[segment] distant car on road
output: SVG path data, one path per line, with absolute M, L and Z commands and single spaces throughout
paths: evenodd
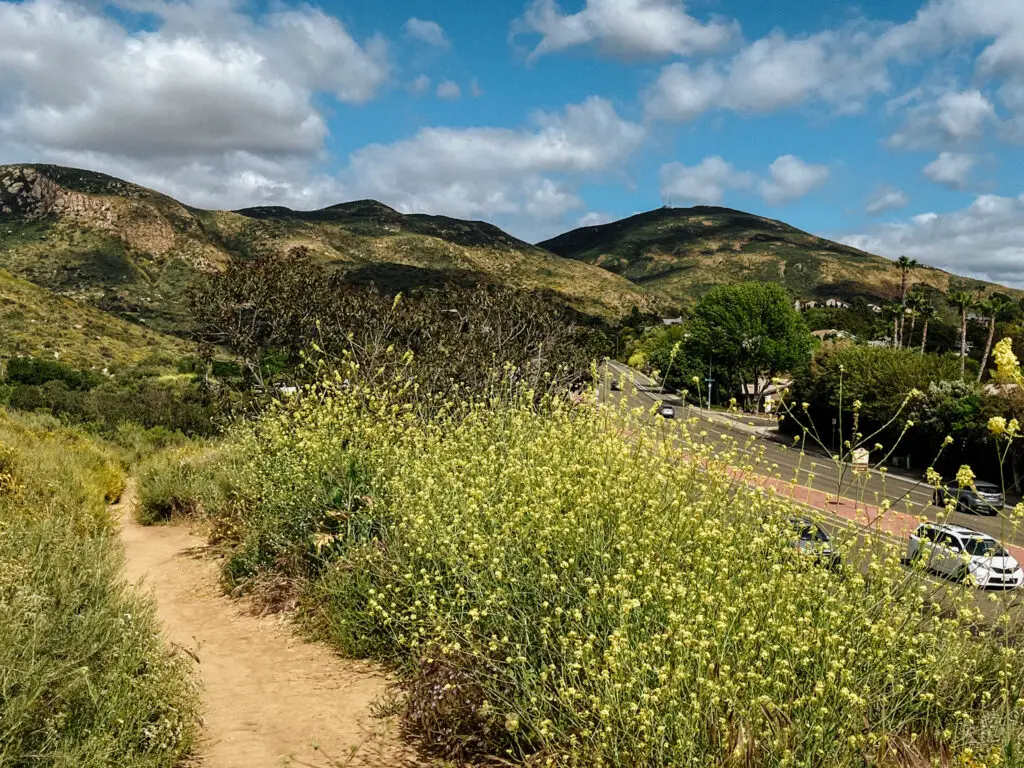
M 973 487 L 960 487 L 958 483 L 951 483 L 941 488 L 937 488 L 933 495 L 933 503 L 937 506 L 945 506 L 948 498 L 954 501 L 956 511 L 978 513 L 988 515 L 995 515 L 1002 511 L 1005 503 L 1005 499 L 1000 487 L 991 483 L 978 481 Z
M 841 564 L 841 556 L 834 551 L 830 537 L 815 521 L 805 517 L 791 517 L 788 522 L 793 535 L 793 545 L 802 554 L 814 557 L 817 564 L 823 565 L 833 568 L 838 568 Z
M 667 403 L 662 403 L 658 409 L 658 414 L 664 418 L 669 419 L 675 419 L 675 408 Z
M 621 385 L 618 379 L 612 379 L 610 383 L 610 389 L 613 391 L 621 391 Z
M 925 564 L 928 569 L 958 580 L 972 578 L 977 587 L 988 588 L 1011 589 L 1020 588 L 1024 582 L 1024 572 L 1017 560 L 1013 557 L 992 537 L 962 526 L 932 523 L 923 523 L 912 533 L 908 545 L 907 558 L 910 563 L 927 557 Z

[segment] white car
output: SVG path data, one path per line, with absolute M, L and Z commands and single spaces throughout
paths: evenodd
M 912 562 L 924 558 L 928 569 L 959 580 L 971 579 L 976 586 L 984 588 L 1016 589 L 1024 585 L 1024 569 L 993 537 L 962 526 L 932 523 L 923 523 L 911 534 L 908 546 L 907 559 Z
M 662 403 L 658 410 L 658 414 L 664 418 L 669 419 L 675 419 L 675 408 L 668 404 Z

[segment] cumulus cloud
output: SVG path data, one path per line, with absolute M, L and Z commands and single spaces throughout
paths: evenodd
M 995 106 L 978 88 L 963 91 L 950 91 L 942 93 L 935 98 L 909 106 L 905 123 L 899 131 L 891 136 L 887 142 L 889 146 L 907 149 L 920 149 L 956 145 L 981 136 L 987 126 L 997 122 Z M 909 96 L 908 102 L 918 101 L 920 93 Z
M 769 167 L 767 177 L 760 178 L 754 174 L 738 170 L 718 155 L 705 158 L 695 166 L 687 166 L 677 162 L 664 165 L 660 170 L 661 192 L 663 197 L 695 203 L 711 205 L 722 203 L 728 190 L 756 190 L 768 204 L 780 204 L 800 198 L 826 182 L 829 176 L 828 166 L 808 164 L 794 155 L 785 155 L 777 158 Z
M 933 182 L 955 189 L 963 189 L 967 184 L 969 175 L 976 163 L 975 157 L 969 154 L 946 152 L 941 152 L 936 159 L 923 168 L 924 175 Z
M 727 61 L 706 62 L 696 67 L 678 61 L 663 68 L 654 84 L 645 91 L 643 99 L 648 117 L 685 122 L 713 108 L 752 113 L 765 113 L 798 105 L 810 100 L 820 100 L 845 113 L 860 111 L 869 95 L 888 91 L 890 86 L 885 60 L 873 54 L 870 37 L 850 29 L 837 32 L 830 31 L 803 38 L 790 38 L 778 32 L 748 44 Z
M 519 129 L 497 128 L 426 128 L 407 139 L 388 144 L 367 145 L 353 153 L 341 178 L 352 196 L 374 197 L 405 211 L 419 211 L 471 218 L 513 215 L 521 220 L 550 221 L 583 206 L 577 190 L 581 181 L 618 168 L 640 145 L 646 135 L 642 126 L 623 120 L 608 101 L 594 96 L 559 113 L 536 113 L 530 126 Z
M 424 74 L 419 74 L 409 85 L 409 89 L 413 94 L 420 95 L 429 90 L 431 86 L 431 78 Z
M 882 185 L 867 199 L 864 211 L 870 215 L 878 215 L 885 212 L 905 207 L 909 202 L 909 197 L 905 192 L 887 185 Z
M 423 20 L 413 17 L 406 21 L 404 28 L 407 37 L 420 41 L 432 46 L 443 49 L 450 47 L 450 43 L 442 27 L 434 21 Z
M 457 100 L 461 97 L 461 88 L 455 81 L 447 80 L 439 83 L 436 92 L 437 97 L 444 100 L 448 100 L 452 101 Z
M 617 217 L 604 212 L 590 211 L 576 219 L 575 223 L 575 227 L 580 228 L 601 225 L 616 220 Z
M 37 152 L 52 150 L 137 158 L 180 157 L 235 152 L 254 154 L 313 154 L 321 149 L 328 127 L 311 99 L 316 92 L 329 92 L 343 102 L 362 103 L 373 97 L 389 73 L 384 43 L 374 38 L 360 46 L 337 20 L 313 9 L 276 12 L 258 20 L 237 15 L 189 33 L 191 23 L 209 6 L 209 2 L 141 4 L 177 31 L 131 32 L 87 4 L 50 0 L 31 0 L 23 3 L 0 2 L 0 138 L 0 144 L 29 136 Z
M 842 242 L 860 249 L 894 258 L 904 254 L 925 263 L 969 276 L 1024 288 L 1024 195 L 1017 197 L 981 195 L 967 208 L 947 213 L 925 213 L 898 223 L 880 225 L 872 231 L 841 237 Z
M 709 205 L 722 203 L 727 189 L 747 189 L 754 185 L 755 181 L 753 174 L 739 171 L 731 164 L 719 156 L 709 156 L 693 167 L 677 162 L 664 165 L 660 170 L 661 196 L 665 198 Z
M 737 24 L 716 19 L 703 22 L 688 14 L 684 4 L 678 0 L 587 0 L 585 7 L 576 14 L 565 14 L 554 0 L 534 0 L 527 8 L 524 15 L 512 25 L 514 32 L 540 35 L 540 40 L 530 55 L 531 59 L 577 46 L 596 44 L 601 52 L 609 56 L 624 58 L 691 54 L 719 50 L 728 44 L 737 32 Z
M 785 155 L 776 159 L 769 168 L 771 178 L 761 182 L 760 191 L 766 202 L 773 204 L 779 204 L 801 198 L 827 181 L 830 174 L 829 168 L 824 165 L 809 164 L 794 155 Z

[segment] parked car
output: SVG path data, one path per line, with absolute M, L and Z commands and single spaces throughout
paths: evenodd
M 664 418 L 669 419 L 675 419 L 675 411 L 674 407 L 666 403 L 662 403 L 659 407 L 658 414 Z
M 937 488 L 933 495 L 933 503 L 937 506 L 945 506 L 947 499 L 955 500 L 955 511 L 978 513 L 988 515 L 996 515 L 1002 510 L 1005 504 L 1005 499 L 1000 487 L 991 483 L 979 481 L 972 487 L 960 487 L 958 483 L 950 483 L 941 488 Z
M 830 537 L 827 532 L 811 519 L 803 517 L 791 517 L 788 522 L 793 535 L 793 545 L 802 554 L 814 557 L 816 563 L 837 569 L 841 564 L 841 556 L 834 551 Z
M 1013 557 L 992 537 L 962 526 L 932 523 L 923 523 L 911 534 L 908 546 L 907 559 L 912 562 L 925 558 L 925 564 L 928 569 L 958 580 L 972 578 L 977 587 L 1011 589 L 1020 588 L 1024 582 L 1024 572 L 1017 560 Z

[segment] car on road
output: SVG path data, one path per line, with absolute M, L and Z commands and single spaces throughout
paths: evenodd
M 961 487 L 955 482 L 946 484 L 944 487 L 936 488 L 933 495 L 933 503 L 937 506 L 945 506 L 948 500 L 956 511 L 978 513 L 988 515 L 996 515 L 1004 508 L 1005 499 L 1001 488 L 995 484 L 979 481 L 971 487 Z
M 664 418 L 669 419 L 675 419 L 675 408 L 667 403 L 662 403 L 658 409 L 658 414 Z
M 841 556 L 835 552 L 829 535 L 817 522 L 805 517 L 792 517 L 787 521 L 793 536 L 793 546 L 802 554 L 814 557 L 816 563 L 837 569 L 841 564 Z
M 962 526 L 936 523 L 923 523 L 911 534 L 908 545 L 907 560 L 911 563 L 925 558 L 925 568 L 957 580 L 972 579 L 976 586 L 983 588 L 1016 589 L 1024 585 L 1024 572 L 1017 560 L 1006 551 L 993 537 Z
M 612 379 L 610 383 L 610 389 L 613 391 L 621 391 L 621 385 L 618 379 Z

